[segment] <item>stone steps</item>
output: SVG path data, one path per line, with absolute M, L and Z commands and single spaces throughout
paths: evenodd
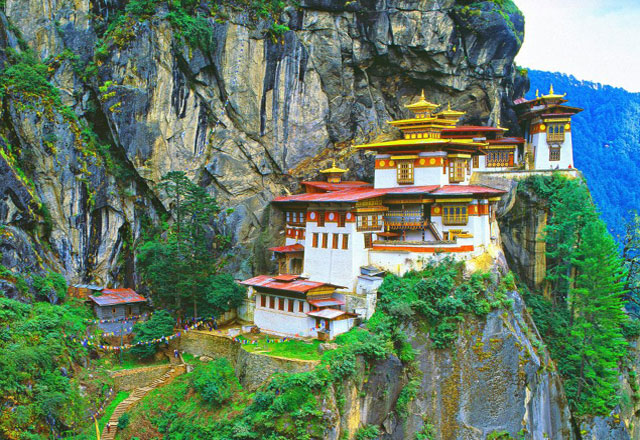
M 118 419 L 131 408 L 141 399 L 154 389 L 165 385 L 179 375 L 186 372 L 186 365 L 182 364 L 181 365 L 177 365 L 159 378 L 154 380 L 148 384 L 144 386 L 136 388 L 133 392 L 116 407 L 109 420 L 111 428 L 109 433 L 105 428 L 101 434 L 101 440 L 114 440 L 116 435 Z

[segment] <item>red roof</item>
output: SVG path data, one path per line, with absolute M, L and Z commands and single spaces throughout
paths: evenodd
M 523 103 L 528 102 L 526 98 L 525 97 L 521 97 L 514 101 L 514 104 L 517 105 Z
M 329 308 L 316 311 L 311 311 L 306 313 L 308 316 L 327 319 L 332 320 L 344 315 L 347 315 L 351 317 L 355 317 L 358 315 L 340 310 Z
M 476 185 L 446 185 L 441 187 L 437 190 L 430 193 L 433 195 L 473 195 L 477 194 L 494 195 L 498 196 L 507 192 L 505 191 L 489 187 Z
M 273 277 L 275 280 L 288 282 L 289 281 L 293 281 L 299 278 L 304 278 L 300 276 L 292 274 L 281 274 Z
M 331 183 L 323 181 L 303 181 L 302 184 L 308 187 L 312 187 L 321 190 L 329 192 L 332 191 L 337 191 L 350 188 L 361 187 L 372 187 L 372 185 L 366 182 L 360 181 L 348 181 L 336 183 Z
M 119 289 L 104 289 L 101 291 L 102 295 L 90 295 L 87 297 L 99 306 L 109 306 L 119 304 L 125 304 L 143 302 L 148 301 L 144 297 L 138 294 L 134 290 L 127 288 L 123 288 Z
M 514 137 L 507 137 L 509 138 L 504 138 L 493 140 L 487 140 L 487 141 L 490 145 L 501 144 L 521 144 L 525 143 L 525 139 L 524 138 Z
M 340 305 L 345 305 L 345 301 L 340 300 L 335 298 L 326 298 L 328 299 L 308 300 L 310 304 L 316 307 L 326 307 Z
M 304 247 L 302 244 L 296 243 L 296 244 L 284 246 L 276 247 L 269 248 L 270 251 L 283 253 L 302 252 L 304 251 Z
M 412 186 L 374 189 L 372 188 L 357 188 L 326 193 L 306 193 L 295 195 L 278 197 L 273 200 L 280 203 L 292 202 L 353 202 L 386 195 L 402 195 L 421 194 L 432 195 L 455 194 L 494 194 L 499 195 L 505 193 L 505 191 L 483 186 L 471 185 L 448 185 L 444 186 L 433 185 L 429 186 Z
M 428 193 L 438 188 L 437 184 L 429 186 L 414 186 L 391 188 L 382 188 L 378 189 L 368 188 L 356 188 L 326 193 L 306 193 L 288 196 L 276 197 L 273 202 L 355 202 L 370 198 L 379 197 L 388 194 L 423 194 Z
M 450 134 L 458 132 L 503 132 L 508 130 L 496 127 L 484 126 L 459 126 L 459 127 L 444 129 L 442 130 L 442 134 Z
M 337 288 L 342 288 L 344 287 L 327 283 L 308 280 L 296 275 L 294 280 L 288 281 L 280 281 L 275 277 L 267 275 L 260 275 L 253 278 L 242 281 L 239 283 L 241 284 L 259 288 L 271 289 L 291 292 L 306 293 L 315 288 L 326 286 Z

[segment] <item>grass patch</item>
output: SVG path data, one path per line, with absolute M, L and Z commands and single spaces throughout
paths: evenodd
M 292 359 L 307 360 L 320 360 L 321 356 L 317 348 L 321 342 L 317 340 L 307 341 L 291 339 L 284 342 L 271 342 L 267 343 L 267 337 L 261 334 L 259 338 L 252 338 L 251 340 L 257 340 L 258 344 L 249 344 L 241 346 L 248 352 L 263 354 L 267 355 Z M 241 338 L 247 341 L 247 338 Z M 272 337 L 268 339 L 272 341 Z
M 121 365 L 118 355 L 115 355 L 104 357 L 95 362 L 96 368 L 102 368 L 114 371 L 125 370 L 146 367 L 165 365 L 169 365 L 169 359 L 165 358 L 159 361 L 147 361 L 147 362 L 140 360 L 128 353 L 123 354 L 123 361 Z

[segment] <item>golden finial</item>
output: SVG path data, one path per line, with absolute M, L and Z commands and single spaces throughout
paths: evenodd
M 536 89 L 536 98 L 539 98 L 539 89 Z
M 451 111 L 451 105 L 449 100 L 448 103 L 448 111 Z
M 421 100 L 425 101 L 423 100 L 425 100 L 425 96 L 424 89 L 422 89 L 421 94 Z
M 554 91 L 553 84 L 551 84 L 550 87 L 549 95 L 553 95 L 555 94 Z

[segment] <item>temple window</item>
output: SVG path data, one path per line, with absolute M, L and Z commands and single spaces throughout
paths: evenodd
M 325 213 L 323 212 L 318 212 L 317 226 L 320 227 L 324 227 L 325 225 Z
M 347 234 L 343 234 L 342 237 L 342 248 L 343 250 L 347 250 L 348 248 L 349 235 Z
M 446 206 L 443 206 L 443 224 L 448 225 L 466 225 L 468 222 L 468 210 L 466 205 L 450 205 Z
M 271 296 L 269 298 L 269 308 L 274 309 L 275 309 L 275 297 Z
M 266 307 L 266 297 L 265 295 L 261 295 L 261 307 Z
M 372 233 L 367 233 L 365 234 L 364 235 L 364 247 L 367 249 L 372 248 L 372 241 L 373 243 L 372 237 Z
M 506 167 L 510 166 L 510 150 L 496 150 L 494 151 L 489 151 L 486 157 L 487 163 L 487 167 Z
M 322 248 L 327 248 L 328 246 L 328 233 L 323 233 L 322 236 Z
M 549 160 L 552 161 L 559 161 L 561 157 L 561 150 L 559 146 L 553 146 L 549 148 Z
M 473 168 L 479 168 L 479 156 L 474 156 L 473 159 Z
M 334 249 L 338 249 L 339 239 L 339 234 L 334 233 L 332 239 L 332 248 Z
M 300 313 L 304 313 L 304 305 L 303 301 L 300 301 L 298 302 L 299 306 L 298 310 Z
M 399 184 L 414 184 L 414 165 L 413 160 L 399 160 L 397 167 L 397 180 Z
M 551 124 L 548 124 L 547 129 L 547 140 L 550 142 L 564 142 L 564 138 L 565 134 L 564 125 L 563 123 L 555 123 Z
M 450 159 L 449 166 L 449 182 L 461 182 L 465 180 L 466 175 L 467 161 L 463 159 Z
M 345 227 L 346 221 L 346 214 L 345 212 L 341 212 L 339 213 L 338 214 L 338 219 L 337 226 L 340 227 Z
M 318 233 L 313 233 L 312 238 L 312 246 L 313 248 L 317 248 L 318 246 Z
M 368 231 L 379 230 L 382 226 L 382 216 L 379 214 L 372 214 L 368 215 L 359 215 L 357 218 L 357 231 Z
M 284 311 L 284 305 L 285 299 L 283 298 L 278 298 L 278 310 Z
M 290 299 L 288 299 L 288 312 L 293 313 L 294 311 L 294 300 Z

